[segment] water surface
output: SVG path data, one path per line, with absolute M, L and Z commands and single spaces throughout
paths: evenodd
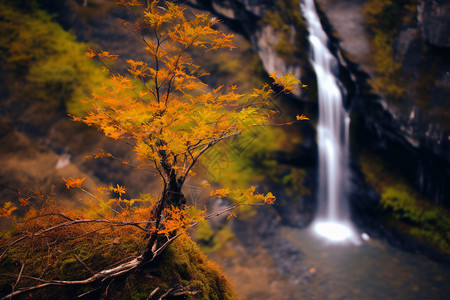
M 303 264 L 307 266 L 311 275 L 306 283 L 299 284 L 298 295 L 292 294 L 290 299 L 432 299 L 450 299 L 450 265 L 433 261 L 422 255 L 412 254 L 393 247 L 382 241 L 376 240 L 363 241 L 360 245 L 349 243 L 331 243 L 315 236 L 311 230 L 307 229 L 303 230 L 283 227 L 280 232 L 282 237 L 298 246 L 303 253 L 304 260 Z

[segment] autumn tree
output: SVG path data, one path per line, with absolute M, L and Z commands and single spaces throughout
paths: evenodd
M 86 191 L 92 198 L 90 209 L 103 218 L 73 218 L 59 212 L 59 217 L 65 218 L 63 223 L 40 229 L 34 235 L 42 235 L 59 228 L 82 223 L 96 224 L 103 223 L 118 227 L 128 226 L 140 233 L 139 237 L 146 242 L 142 254 L 115 267 L 101 271 L 84 280 L 66 282 L 54 280 L 36 285 L 28 290 L 58 284 L 84 284 L 125 274 L 153 260 L 182 233 L 197 223 L 213 216 L 188 204 L 181 189 L 189 176 L 195 176 L 193 168 L 207 151 L 222 141 L 239 135 L 256 126 L 270 125 L 269 119 L 275 114 L 270 108 L 270 101 L 274 95 L 272 87 L 267 84 L 249 94 L 239 94 L 235 85 L 212 88 L 203 83 L 202 78 L 207 75 L 197 63 L 199 54 L 204 55 L 223 48 L 233 49 L 232 36 L 217 30 L 218 20 L 206 14 L 187 12 L 183 7 L 168 1 L 152 1 L 145 6 L 136 0 L 120 0 L 134 15 L 137 21 L 132 23 L 123 22 L 142 42 L 148 55 L 141 61 L 129 59 L 123 60 L 116 55 L 100 50 L 92 50 L 86 55 L 98 61 L 111 76 L 111 82 L 104 87 L 102 92 L 85 101 L 88 111 L 85 116 L 72 118 L 99 129 L 107 136 L 129 144 L 136 155 L 138 168 L 154 168 L 162 181 L 161 196 L 157 199 L 123 199 L 124 187 L 112 185 L 109 190 L 120 196 L 106 201 L 99 195 Z M 235 203 L 220 213 L 227 212 L 241 205 L 272 204 L 276 198 L 271 194 L 258 194 L 253 187 L 247 190 L 231 190 L 227 187 L 210 191 L 210 197 L 230 197 Z M 300 82 L 290 74 L 279 77 L 275 73 L 270 75 L 278 90 L 289 94 Z M 67 179 L 67 186 L 83 189 L 81 179 Z M 116 72 L 114 66 L 126 63 L 126 73 Z M 100 157 L 114 155 L 103 151 L 93 156 Z M 298 115 L 296 122 L 307 118 Z M 2 255 L 10 248 L 10 243 Z
M 139 167 L 152 166 L 157 170 L 163 181 L 162 192 L 150 218 L 155 221 L 151 228 L 152 232 L 144 259 L 151 259 L 154 255 L 151 249 L 158 249 L 161 244 L 167 242 L 167 233 L 172 231 L 164 224 L 165 210 L 182 209 L 186 203 L 182 191 L 182 187 L 187 177 L 192 175 L 192 168 L 206 151 L 221 141 L 236 136 L 253 127 L 265 124 L 274 112 L 267 109 L 273 92 L 268 85 L 248 95 L 237 94 L 235 86 L 221 86 L 212 90 L 201 81 L 201 77 L 208 75 L 196 63 L 196 58 L 190 55 L 192 48 L 202 48 L 202 55 L 223 48 L 235 48 L 231 37 L 213 28 L 219 21 L 205 14 L 193 14 L 192 18 L 187 17 L 184 9 L 170 2 L 166 2 L 164 6 L 160 6 L 160 1 L 153 1 L 146 8 L 143 17 L 133 25 L 125 23 L 144 42 L 148 55 L 148 60 L 144 61 L 126 60 L 129 77 L 115 73 L 108 67 L 108 62 L 116 60 L 117 56 L 101 51 L 90 51 L 89 56 L 98 58 L 111 73 L 113 86 L 105 89 L 105 94 L 95 96 L 88 102 L 93 106 L 88 116 L 76 119 L 98 128 L 111 138 L 124 140 L 133 147 L 139 161 Z M 272 74 L 275 83 L 281 85 L 285 92 L 290 92 L 300 82 L 290 74 L 279 78 Z M 248 203 L 254 200 L 273 201 L 273 195 L 255 196 L 254 191 L 245 198 Z M 131 9 L 140 8 L 139 1 L 120 2 Z

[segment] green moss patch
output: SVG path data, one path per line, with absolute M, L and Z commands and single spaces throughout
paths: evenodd
M 369 152 L 365 152 L 360 155 L 360 163 L 367 182 L 372 185 L 381 196 L 380 205 L 381 212 L 385 219 L 386 224 L 420 241 L 431 245 L 443 253 L 450 253 L 450 211 L 449 211 L 426 200 L 392 167 L 379 157 Z
M 145 299 L 157 288 L 157 298 L 172 289 L 183 294 L 183 299 L 236 299 L 232 288 L 217 266 L 210 262 L 194 243 L 187 237 L 181 236 L 165 250 L 157 260 L 145 266 L 130 274 L 100 283 L 88 285 L 61 287 L 50 287 L 25 294 L 24 299 L 70 299 L 74 296 L 90 291 L 90 296 L 100 299 Z M 31 286 L 37 282 L 29 277 L 64 280 L 78 280 L 87 278 L 93 275 L 86 267 L 95 272 L 105 269 L 125 258 L 137 255 L 141 252 L 144 245 L 124 236 L 113 238 L 81 239 L 76 242 L 60 240 L 55 247 L 52 242 L 47 246 L 30 241 L 19 246 L 14 246 L 0 263 L 0 294 L 5 295 L 11 292 L 11 286 L 15 283 L 23 262 L 24 269 L 19 286 Z
M 374 68 L 376 75 L 370 83 L 376 92 L 382 92 L 392 99 L 399 99 L 404 95 L 406 83 L 402 79 L 401 69 L 403 57 L 395 56 L 393 47 L 395 39 L 399 32 L 401 27 L 410 24 L 415 20 L 417 5 L 417 0 L 402 0 L 398 1 L 386 0 L 371 0 L 366 3 L 364 8 L 365 20 L 366 25 L 372 35 L 373 60 Z
M 266 10 L 264 15 L 260 22 L 261 27 L 262 26 L 267 24 L 272 26 L 279 36 L 278 43 L 273 46 L 279 56 L 288 64 L 300 64 L 301 67 L 304 67 L 304 62 L 300 58 L 306 59 L 308 56 L 306 52 L 308 43 L 307 40 L 307 28 L 300 11 L 300 0 L 277 0 L 272 10 Z M 295 35 L 293 30 L 295 27 Z

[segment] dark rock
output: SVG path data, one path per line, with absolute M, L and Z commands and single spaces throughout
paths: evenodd
M 447 0 L 422 0 L 420 3 L 418 17 L 423 35 L 425 40 L 432 45 L 438 47 L 443 47 L 450 48 L 450 2 Z
M 217 1 L 195 0 L 191 0 L 187 3 L 194 7 L 212 12 L 228 26 L 232 30 L 245 36 L 252 44 L 254 49 L 259 56 L 267 73 L 278 71 L 279 75 L 291 73 L 299 79 L 302 74 L 301 67 L 297 64 L 293 63 L 289 63 L 282 59 L 278 54 L 275 47 L 279 40 L 279 36 L 271 25 L 265 25 L 261 26 L 259 22 L 263 16 L 266 10 L 271 10 L 276 4 L 276 0 L 237 0 Z M 300 89 L 297 88 L 296 95 L 300 97 Z M 292 28 L 293 32 L 292 36 L 295 37 L 295 28 Z M 306 56 L 299 59 L 305 60 Z

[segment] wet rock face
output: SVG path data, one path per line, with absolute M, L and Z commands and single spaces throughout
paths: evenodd
M 302 75 L 301 69 L 299 65 L 286 63 L 277 53 L 275 46 L 279 41 L 280 38 L 271 25 L 265 25 L 261 26 L 259 22 L 264 15 L 265 11 L 272 9 L 276 4 L 276 0 L 227 0 L 223 1 L 215 0 L 211 1 L 203 0 L 191 0 L 187 3 L 194 7 L 205 10 L 210 11 L 221 19 L 233 30 L 243 35 L 252 43 L 253 47 L 259 56 L 263 64 L 265 69 L 268 73 L 278 71 L 279 75 L 291 73 L 298 78 Z M 298 88 L 295 92 L 296 96 L 300 96 L 300 91 Z M 293 33 L 292 38 L 295 34 L 295 28 L 291 28 Z
M 421 29 L 425 40 L 432 45 L 438 47 L 450 47 L 450 1 L 446 0 L 421 0 L 419 7 L 419 11 L 418 18 L 421 25 Z
M 223 0 L 225 1 L 215 0 L 210 1 L 208 0 L 190 0 L 189 3 L 200 8 L 206 9 L 211 11 L 219 15 L 227 17 L 227 18 L 239 21 L 244 21 L 248 18 L 248 14 L 258 17 L 262 17 L 266 9 L 274 4 L 277 0 Z
M 448 120 L 448 96 L 450 92 L 450 62 L 445 58 L 449 53 L 450 40 L 450 0 L 420 0 L 416 18 L 409 23 L 402 24 L 395 36 L 393 47 L 396 62 L 400 62 L 404 93 L 400 100 L 393 101 L 386 94 L 369 95 L 364 76 L 369 79 L 376 76 L 372 59 L 374 53 L 370 43 L 373 38 L 368 33 L 364 23 L 364 12 L 365 0 L 317 0 L 339 39 L 341 48 L 347 52 L 355 65 L 351 66 L 357 77 L 359 87 L 362 91 L 357 100 L 353 111 L 359 116 L 358 143 L 362 143 L 380 153 L 404 171 L 406 177 L 428 198 L 434 202 L 450 206 L 449 198 L 450 190 L 441 178 L 448 178 L 450 167 L 450 128 Z

